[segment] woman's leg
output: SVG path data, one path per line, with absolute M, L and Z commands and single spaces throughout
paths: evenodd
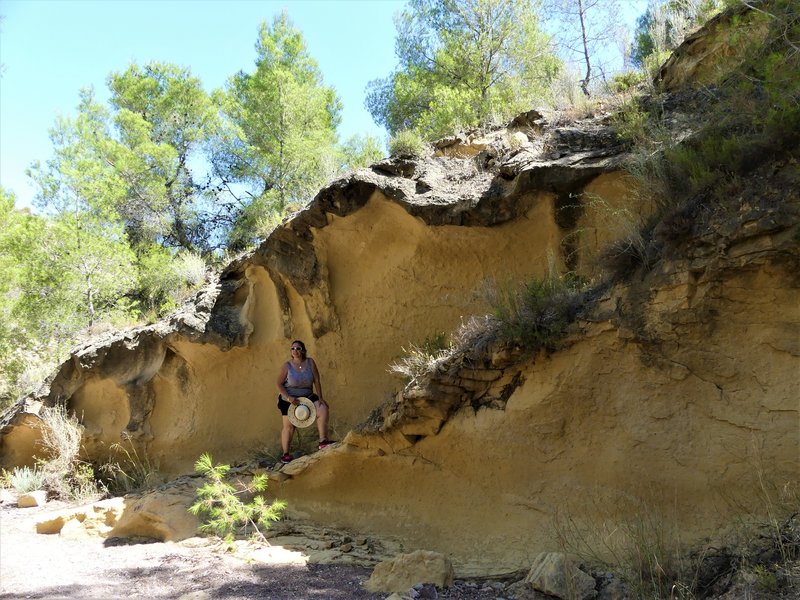
M 315 402 L 316 410 L 316 422 L 319 435 L 320 441 L 327 439 L 328 433 L 327 431 L 329 414 L 328 413 L 328 407 L 326 403 L 321 401 Z
M 293 424 L 289 420 L 288 416 L 282 415 L 282 420 L 281 443 L 284 455 L 288 453 L 293 436 L 295 428 Z

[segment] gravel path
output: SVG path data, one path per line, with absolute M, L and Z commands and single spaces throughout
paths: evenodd
M 141 540 L 136 543 L 120 539 L 100 540 L 96 538 L 70 539 L 57 535 L 42 535 L 35 532 L 37 517 L 68 505 L 50 503 L 44 507 L 19 509 L 14 505 L 0 504 L 0 599 L 155 599 L 205 600 L 210 599 L 242 600 L 259 599 L 369 600 L 386 598 L 388 594 L 369 593 L 361 587 L 373 571 L 370 567 L 349 565 L 306 564 L 301 554 L 277 547 L 256 549 L 250 545 L 232 555 L 219 541 L 197 538 L 178 543 L 169 543 Z M 438 598 L 449 600 L 493 600 L 504 597 L 498 586 L 459 581 L 452 587 L 437 593 Z M 434 590 L 425 590 L 422 597 L 433 597 Z

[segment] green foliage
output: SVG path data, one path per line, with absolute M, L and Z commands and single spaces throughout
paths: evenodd
M 19 299 L 19 287 L 24 280 L 21 258 L 30 254 L 34 245 L 38 230 L 38 221 L 28 213 L 15 208 L 15 195 L 0 187 L 0 363 L 3 367 L 0 377 L 0 409 L 5 408 L 18 394 L 16 383 L 30 362 L 30 355 L 35 345 L 34 336 L 30 335 L 27 326 L 15 318 L 14 313 Z
M 230 542 L 234 539 L 234 534 L 241 530 L 245 533 L 252 529 L 252 535 L 265 540 L 259 526 L 265 530 L 270 527 L 271 522 L 279 520 L 286 506 L 285 502 L 277 500 L 268 503 L 261 494 L 266 490 L 268 481 L 266 475 L 255 475 L 248 486 L 239 480 L 236 487 L 226 480 L 231 468 L 225 464 L 214 465 L 211 456 L 205 452 L 195 464 L 195 470 L 206 478 L 206 483 L 197 490 L 197 501 L 188 509 L 191 514 L 206 519 L 200 527 L 201 531 L 217 535 Z M 255 494 L 251 501 L 245 504 L 239 497 L 244 494 Z
M 242 208 L 227 235 L 227 242 L 230 249 L 239 252 L 252 249 L 257 246 L 259 242 L 267 237 L 283 220 L 290 213 L 298 209 L 302 206 L 291 204 L 282 210 L 276 207 L 269 195 L 263 195 L 252 199 Z
M 762 18 L 767 19 L 770 26 L 770 32 L 767 41 L 758 52 L 754 52 L 749 64 L 757 85 L 753 92 L 764 94 L 763 102 L 753 107 L 757 123 L 763 126 L 768 136 L 779 140 L 783 143 L 795 141 L 800 129 L 800 54 L 797 50 L 797 41 L 800 37 L 800 6 L 790 0 L 773 0 L 767 7 L 771 12 Z M 739 86 L 744 87 L 748 82 L 746 77 L 738 81 Z
M 65 348 L 78 330 L 107 315 L 117 312 L 117 298 L 130 281 L 130 254 L 119 229 L 98 227 L 93 213 L 68 212 L 51 219 L 33 215 L 29 211 L 16 209 L 14 195 L 2 192 L 0 204 L 0 360 L 4 367 L 0 376 L 0 405 L 6 405 L 39 384 L 49 366 L 62 355 Z
M 631 58 L 634 64 L 650 74 L 666 60 L 672 50 L 679 45 L 691 30 L 702 25 L 722 9 L 726 3 L 722 0 L 650 0 L 647 10 L 637 21 L 634 33 L 634 40 L 631 52 Z
M 760 564 L 755 566 L 753 570 L 758 587 L 767 592 L 773 593 L 777 593 L 779 590 L 778 582 L 776 573 L 765 566 Z
M 205 282 L 207 264 L 225 243 L 234 249 L 248 248 L 278 225 L 288 210 L 301 207 L 337 168 L 364 165 L 379 155 L 373 138 L 353 138 L 341 150 L 335 147 L 340 105 L 333 88 L 323 86 L 320 70 L 307 52 L 301 35 L 283 14 L 260 30 L 255 73 L 234 75 L 225 92 L 216 92 L 213 102 L 191 70 L 166 63 L 133 64 L 108 76 L 109 103 L 100 103 L 92 90 L 81 90 L 75 116 L 57 118 L 50 132 L 53 150 L 50 160 L 35 163 L 27 170 L 37 187 L 38 216 L 15 208 L 13 195 L 0 189 L 0 364 L 0 405 L 5 406 L 41 380 L 42 371 L 59 360 L 85 329 L 101 323 L 120 323 L 138 319 L 155 320 L 183 302 Z
M 208 203 L 201 192 L 203 185 L 195 179 L 190 165 L 219 128 L 216 108 L 207 94 L 203 91 L 201 82 L 187 69 L 164 63 L 153 62 L 141 67 L 134 63 L 124 72 L 110 74 L 108 81 L 118 139 L 104 140 L 101 153 L 114 167 L 114 175 L 124 184 L 127 194 L 114 208 L 126 222 L 132 242 L 157 241 L 166 246 L 177 247 L 190 251 L 206 251 L 211 247 L 214 230 L 218 225 L 216 203 Z
M 339 170 L 343 172 L 369 166 L 381 160 L 384 156 L 384 152 L 378 140 L 370 135 L 353 135 L 340 147 L 340 161 Z
M 793 40 L 800 38 L 800 5 L 789 0 L 771 0 L 742 18 L 731 18 L 728 42 L 741 58 L 741 64 L 721 78 L 717 86 L 706 88 L 691 129 L 678 134 L 661 123 L 662 110 L 657 97 L 647 105 L 629 103 L 615 122 L 621 136 L 634 144 L 626 169 L 637 181 L 641 201 L 652 205 L 661 221 L 653 231 L 653 236 L 645 248 L 635 247 L 639 257 L 660 253 L 684 239 L 696 222 L 698 212 L 715 210 L 712 201 L 716 192 L 772 158 L 795 146 L 800 135 L 800 55 Z M 632 254 L 614 250 L 613 254 L 621 259 Z
M 76 118 L 72 119 L 59 118 L 50 133 L 55 155 L 44 165 L 35 162 L 28 172 L 39 187 L 37 205 L 60 214 L 68 209 L 73 213 L 91 211 L 100 222 L 122 223 L 131 244 L 136 247 L 153 243 L 195 251 L 208 251 L 212 245 L 215 229 L 221 225 L 219 211 L 225 212 L 227 205 L 215 202 L 208 204 L 202 183 L 195 179 L 190 165 L 219 127 L 216 110 L 198 80 L 188 70 L 155 61 L 143 67 L 133 64 L 124 72 L 111 74 L 108 79 L 111 109 L 106 109 L 96 101 L 92 90 L 82 90 Z
M 290 205 L 303 206 L 336 170 L 335 130 L 340 120 L 341 105 L 334 89 L 324 85 L 319 67 L 308 52 L 302 35 L 293 25 L 285 12 L 274 18 L 271 25 L 262 22 L 256 47 L 257 54 L 255 71 L 251 73 L 240 72 L 229 80 L 225 90 L 215 94 L 215 100 L 229 121 L 214 145 L 211 158 L 215 172 L 230 190 L 230 184 L 244 186 L 245 194 L 237 194 L 241 209 L 234 221 L 233 235 L 229 237 L 230 245 L 238 249 L 256 241 L 254 227 L 261 229 L 269 213 L 283 215 Z
M 32 315 L 54 313 L 54 324 L 63 325 L 74 319 L 72 329 L 94 324 L 103 315 L 114 311 L 116 300 L 134 285 L 134 256 L 128 245 L 122 226 L 103 222 L 90 212 L 64 212 L 56 216 L 43 231 L 37 249 L 39 261 L 33 262 L 29 260 L 24 263 L 27 271 L 23 286 L 24 300 L 21 307 Z
M 384 125 L 392 134 L 415 128 L 426 140 L 435 139 L 460 128 L 476 126 L 491 119 L 501 120 L 528 108 L 546 95 L 549 82 L 559 69 L 559 62 L 550 51 L 548 37 L 540 30 L 538 18 L 528 0 L 411 0 L 409 7 L 396 17 L 396 52 L 400 67 L 386 78 L 373 81 L 368 86 L 366 105 L 376 123 Z
M 503 284 L 490 283 L 487 287 L 486 295 L 494 317 L 500 324 L 499 331 L 502 338 L 520 346 L 531 352 L 535 352 L 542 348 L 552 349 L 557 341 L 566 333 L 568 327 L 574 320 L 584 301 L 584 283 L 571 277 L 548 276 L 542 279 L 533 279 L 518 286 L 509 283 Z
M 643 73 L 635 71 L 628 71 L 624 73 L 613 75 L 610 88 L 613 93 L 622 94 L 633 91 L 637 87 L 644 83 L 646 79 Z
M 3 480 L 3 487 L 9 487 L 15 490 L 18 494 L 22 494 L 42 489 L 45 481 L 45 473 L 38 467 L 31 468 L 25 466 L 21 467 L 15 467 L 10 471 L 3 471 L 2 482 Z
M 126 71 L 109 75 L 110 109 L 97 102 L 92 90 L 82 90 L 75 118 L 58 118 L 50 133 L 54 156 L 44 164 L 35 162 L 28 172 L 39 189 L 35 201 L 41 212 L 36 216 L 14 209 L 12 201 L 3 201 L 0 245 L 12 261 L 0 261 L 5 287 L 0 305 L 5 325 L 0 332 L 0 356 L 5 365 L 2 395 L 12 396 L 29 390 L 24 365 L 43 365 L 56 360 L 83 330 L 101 322 L 125 322 L 144 313 L 155 317 L 172 308 L 197 285 L 197 259 L 192 250 L 209 251 L 222 205 L 209 209 L 205 192 L 188 167 L 217 128 L 217 113 L 198 81 L 188 70 L 153 62 L 142 68 L 133 63 Z M 187 269 L 187 260 L 193 260 L 189 281 L 175 272 Z
M 613 115 L 612 119 L 617 137 L 622 141 L 631 142 L 645 142 L 651 138 L 652 131 L 650 125 L 651 115 L 643 109 L 638 98 L 634 98 L 623 103 L 618 112 Z
M 742 170 L 746 146 L 743 139 L 737 136 L 728 137 L 722 130 L 708 130 L 704 136 L 685 145 L 668 148 L 665 152 L 665 159 L 673 170 L 673 189 L 687 195 L 715 184 L 720 178 Z
M 144 314 L 154 318 L 172 308 L 197 286 L 198 260 L 194 251 L 209 252 L 224 204 L 208 208 L 202 185 L 194 179 L 189 166 L 217 127 L 217 113 L 198 81 L 188 70 L 161 63 L 152 63 L 142 68 L 133 63 L 126 71 L 109 75 L 110 109 L 99 104 L 91 90 L 82 90 L 75 118 L 58 118 L 51 132 L 53 156 L 46 164 L 34 163 L 28 172 L 39 188 L 35 201 L 42 214 L 35 217 L 4 202 L 2 219 L 8 226 L 0 236 L 0 244 L 14 260 L 14 265 L 0 264 L 7 275 L 6 301 L 0 307 L 8 316 L 8 336 L 0 332 L 0 354 L 8 357 L 5 388 L 10 395 L 29 390 L 22 380 L 26 375 L 16 354 L 3 352 L 4 339 L 48 340 L 19 345 L 27 364 L 45 364 L 54 361 L 87 328 L 101 322 L 125 322 Z
M 425 157 L 428 152 L 428 147 L 419 134 L 414 130 L 402 130 L 398 132 L 390 138 L 389 144 L 390 156 L 397 156 Z
M 177 305 L 176 293 L 178 288 L 178 284 L 173 263 L 174 259 L 170 251 L 160 246 L 153 245 L 141 251 L 137 259 L 138 286 L 137 296 L 143 313 L 155 315 L 171 310 Z

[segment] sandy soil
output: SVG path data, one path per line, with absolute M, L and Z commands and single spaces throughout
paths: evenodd
M 22 509 L 5 505 L 0 507 L 0 598 L 98 598 L 179 598 L 196 600 L 207 598 L 246 599 L 310 598 L 353 599 L 383 598 L 386 594 L 368 594 L 360 586 L 371 574 L 370 568 L 351 566 L 309 565 L 296 552 L 278 551 L 255 558 L 251 553 L 231 555 L 218 541 L 197 538 L 179 543 L 165 543 L 140 540 L 136 543 L 119 539 L 65 539 L 58 535 L 35 534 L 36 517 L 57 507 L 49 503 L 46 507 Z
M 241 543 L 233 555 L 218 539 L 194 538 L 177 543 L 164 543 L 151 540 L 99 539 L 94 538 L 70 539 L 57 535 L 44 535 L 35 533 L 35 523 L 45 514 L 68 505 L 52 502 L 43 507 L 20 508 L 8 503 L 0 504 L 0 599 L 34 598 L 39 599 L 165 599 L 198 600 L 221 598 L 228 600 L 261 599 L 291 599 L 348 600 L 385 598 L 388 594 L 367 593 L 362 586 L 373 570 L 368 566 L 317 564 L 307 563 L 307 557 L 281 547 Z M 438 598 L 489 600 L 504 597 L 498 588 L 473 582 L 458 581 L 452 588 L 438 592 Z

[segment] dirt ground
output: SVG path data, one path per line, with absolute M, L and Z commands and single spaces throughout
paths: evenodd
M 218 539 L 194 538 L 177 543 L 167 543 L 150 540 L 98 539 L 71 539 L 56 535 L 36 534 L 35 524 L 43 515 L 68 505 L 52 502 L 43 507 L 20 508 L 8 503 L 0 504 L 0 599 L 163 599 L 200 600 L 222 598 L 227 600 L 264 599 L 364 600 L 386 598 L 388 594 L 369 593 L 361 587 L 373 570 L 368 566 L 329 564 L 312 564 L 300 553 L 275 546 L 243 544 L 232 554 Z M 473 582 L 457 581 L 453 587 L 436 592 L 437 598 L 455 600 L 494 600 L 503 596 L 500 586 Z

